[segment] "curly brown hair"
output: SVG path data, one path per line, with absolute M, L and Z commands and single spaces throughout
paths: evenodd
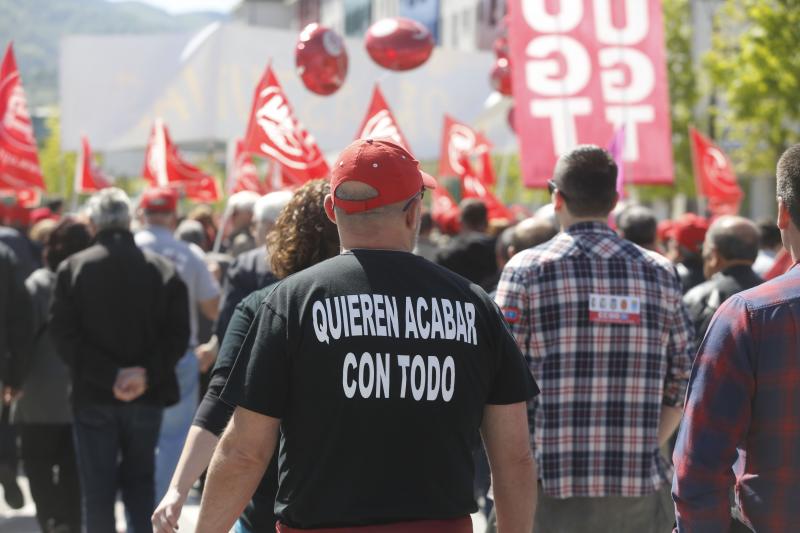
M 295 191 L 294 195 L 278 217 L 273 228 L 267 236 L 267 246 L 272 272 L 281 279 L 338 254 L 340 243 L 337 228 L 328 218 L 324 209 L 324 198 L 331 192 L 328 180 L 320 179 L 310 181 Z

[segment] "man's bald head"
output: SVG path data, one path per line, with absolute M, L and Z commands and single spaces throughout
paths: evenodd
M 751 221 L 745 218 L 737 216 L 723 216 L 713 222 L 706 235 L 706 245 L 715 249 L 722 258 L 729 261 L 737 260 L 754 262 L 758 254 L 759 249 L 760 235 L 758 227 Z
M 558 232 L 557 228 L 552 224 L 550 220 L 540 217 L 531 217 L 520 222 L 515 226 L 511 241 L 511 245 L 513 249 L 512 255 L 526 249 L 531 248 L 548 241 L 554 237 Z

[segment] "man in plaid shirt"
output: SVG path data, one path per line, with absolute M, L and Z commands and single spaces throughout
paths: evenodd
M 542 392 L 530 406 L 532 443 L 538 463 L 541 486 L 535 531 L 576 533 L 605 531 L 641 533 L 671 531 L 674 517 L 669 491 L 671 468 L 658 451 L 678 426 L 683 398 L 691 364 L 689 348 L 691 325 L 682 303 L 682 289 L 674 267 L 666 259 L 620 238 L 605 222 L 616 203 L 616 164 L 606 151 L 594 146 L 580 146 L 560 159 L 549 184 L 555 211 L 564 231 L 549 242 L 515 255 L 504 269 L 496 298 Z
M 752 289 L 737 294 L 724 303 L 713 318 L 696 358 L 685 406 L 686 415 L 679 432 L 674 457 L 676 469 L 673 490 L 679 531 L 694 533 L 727 532 L 730 526 L 729 489 L 735 486 L 736 500 L 735 516 L 756 532 L 797 531 L 800 524 L 800 359 L 800 267 L 796 265 L 788 273 Z M 800 145 L 794 145 L 783 154 L 777 168 L 778 223 L 784 244 L 796 264 L 800 257 Z

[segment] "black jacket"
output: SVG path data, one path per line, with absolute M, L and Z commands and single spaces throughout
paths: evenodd
M 494 239 L 484 234 L 473 232 L 466 232 L 458 235 L 449 241 L 447 245 L 438 251 L 435 262 L 466 278 L 475 284 L 479 284 L 497 272 L 497 268 Z
M 187 349 L 190 332 L 187 289 L 168 260 L 137 247 L 130 232 L 121 230 L 107 230 L 98 234 L 95 245 L 63 261 L 58 270 L 50 326 L 59 354 L 70 368 L 73 378 L 73 404 L 116 404 L 112 388 L 119 368 L 141 366 L 147 370 L 148 390 L 135 401 L 158 405 L 170 405 L 178 402 L 179 394 L 174 366 Z
M 266 246 L 260 246 L 239 255 L 227 270 L 223 287 L 223 296 L 220 305 L 220 312 L 215 330 L 220 344 L 223 339 L 229 323 L 238 304 L 246 297 L 253 292 L 277 281 L 269 266 L 266 250 Z
M 683 300 L 695 329 L 696 347 L 701 342 L 714 314 L 724 301 L 735 294 L 760 284 L 764 281 L 754 272 L 750 266 L 741 265 L 731 267 L 712 276 L 709 280 L 694 287 L 684 296 Z
M 25 362 L 24 358 L 33 340 L 33 307 L 31 299 L 24 285 L 24 279 L 16 256 L 11 248 L 0 242 L 0 382 L 15 388 L 19 388 L 23 380 Z

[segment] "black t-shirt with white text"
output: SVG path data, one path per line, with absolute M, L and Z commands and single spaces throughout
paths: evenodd
M 301 528 L 350 526 L 415 520 L 455 518 L 474 513 L 472 453 L 486 404 L 508 404 L 526 401 L 539 391 L 499 310 L 480 287 L 418 256 L 401 251 L 355 250 L 315 265 L 278 283 L 262 304 L 257 328 L 251 328 L 251 357 L 239 356 L 222 395 L 224 401 L 281 420 L 281 440 L 276 515 L 288 526 Z

